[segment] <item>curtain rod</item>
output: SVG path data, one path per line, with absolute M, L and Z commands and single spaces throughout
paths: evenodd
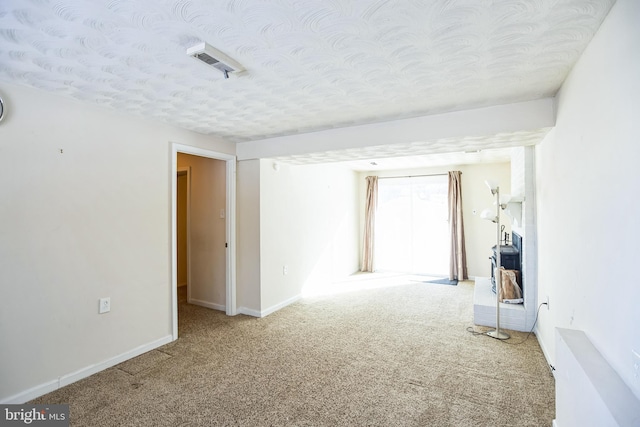
M 441 173 L 439 174 L 426 174 L 414 175 L 398 176 L 382 177 L 378 177 L 378 179 L 384 179 L 403 178 L 423 177 L 436 176 L 448 176 L 448 173 Z

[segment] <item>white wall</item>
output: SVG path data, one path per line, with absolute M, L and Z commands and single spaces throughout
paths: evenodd
M 190 167 L 189 251 L 190 267 L 191 272 L 188 295 L 190 303 L 202 305 L 221 310 L 225 310 L 226 298 L 226 212 L 222 219 L 219 212 L 226 211 L 226 161 L 178 153 L 178 167 Z
M 327 283 L 354 273 L 358 268 L 358 186 L 356 173 L 336 165 L 320 165 L 298 166 L 280 165 L 276 171 L 271 160 L 261 160 L 260 182 L 261 310 L 268 313 L 275 307 L 299 297 L 304 287 Z M 283 268 L 286 264 L 289 274 L 283 274 Z
M 453 165 L 442 167 L 369 172 L 359 173 L 360 196 L 359 211 L 361 224 L 360 229 L 360 241 L 362 241 L 366 189 L 365 176 L 374 175 L 383 177 L 446 173 L 451 170 L 458 170 L 462 172 L 463 218 L 465 229 L 465 244 L 467 255 L 467 267 L 469 277 L 490 277 L 490 265 L 491 247 L 496 244 L 496 228 L 494 224 L 479 217 L 483 209 L 488 208 L 495 210 L 493 203 L 495 201 L 484 181 L 491 180 L 499 183 L 501 190 L 507 194 L 510 190 L 510 164 L 507 162 L 470 165 Z M 506 226 L 506 231 L 510 232 L 510 227 L 503 213 L 500 218 Z M 360 247 L 360 257 L 362 257 L 362 252 Z
M 555 130 L 536 149 L 537 181 L 539 268 L 539 299 L 550 296 L 550 311 L 543 310 L 539 319 L 538 336 L 548 355 L 554 358 L 554 327 L 584 330 L 589 338 L 636 395 L 640 397 L 640 380 L 634 377 L 632 350 L 640 353 L 640 287 L 636 282 L 640 236 L 640 202 L 638 196 L 640 181 L 640 126 L 640 57 L 638 53 L 640 2 L 633 0 L 617 0 L 598 32 L 573 69 L 557 97 L 557 124 Z
M 0 270 L 2 292 L 0 304 L 0 401 L 23 401 L 90 373 L 96 367 L 103 367 L 123 355 L 130 355 L 171 339 L 170 202 L 171 177 L 170 141 L 234 154 L 234 145 L 156 122 L 133 118 L 35 90 L 0 82 L 0 88 L 7 107 L 7 116 L 0 125 Z M 111 297 L 111 313 L 98 315 L 98 298 Z

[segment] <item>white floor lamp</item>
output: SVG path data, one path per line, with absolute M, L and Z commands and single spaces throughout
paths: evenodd
M 504 209 L 506 207 L 506 203 L 502 206 L 500 199 L 500 194 L 499 187 L 496 183 L 489 181 L 485 181 L 491 192 L 496 198 L 496 212 L 494 217 L 490 210 L 486 209 L 481 213 L 481 217 L 496 223 L 497 234 L 496 253 L 496 271 L 494 275 L 496 283 L 496 329 L 486 332 L 487 335 L 500 340 L 505 340 L 510 338 L 509 334 L 500 331 L 500 307 L 501 281 L 501 249 L 500 208 Z

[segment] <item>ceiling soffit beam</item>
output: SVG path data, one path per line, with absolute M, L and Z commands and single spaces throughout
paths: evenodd
M 382 122 L 371 124 L 339 128 L 309 133 L 238 143 L 236 147 L 237 160 L 243 160 L 307 154 L 335 150 L 340 150 L 397 144 L 406 144 L 454 138 L 478 137 L 553 127 L 555 123 L 553 98 L 546 98 L 537 100 L 431 115 L 414 118 Z

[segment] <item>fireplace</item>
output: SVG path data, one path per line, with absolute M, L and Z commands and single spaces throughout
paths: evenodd
M 523 278 L 521 265 L 522 243 L 522 237 L 518 234 L 512 231 L 512 245 L 500 245 L 501 266 L 505 269 L 510 270 L 516 270 L 520 272 L 519 277 L 519 284 L 524 294 Z M 497 266 L 497 255 L 496 246 L 492 246 L 491 267 L 491 275 L 492 291 L 496 294 L 496 289 L 495 270 Z

